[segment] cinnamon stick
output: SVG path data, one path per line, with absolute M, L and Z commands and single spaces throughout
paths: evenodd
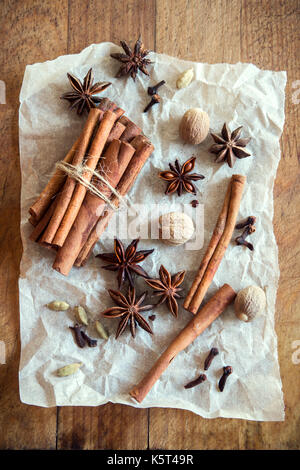
M 219 218 L 217 222 L 216 232 L 214 231 L 211 242 L 204 257 L 204 263 L 200 267 L 196 277 L 197 281 L 192 285 L 191 294 L 189 291 L 184 303 L 184 308 L 192 313 L 196 314 L 206 293 L 221 262 L 232 237 L 239 209 L 246 177 L 242 175 L 233 175 L 228 189 L 226 195 L 224 204 Z M 221 228 L 224 229 L 219 238 Z M 224 220 L 226 216 L 226 221 L 224 226 Z M 199 284 L 196 286 L 196 282 Z
M 68 207 L 76 185 L 76 181 L 72 178 L 68 176 L 63 187 L 63 188 L 58 197 L 58 202 L 52 217 L 42 237 L 42 242 L 51 244 Z M 81 164 L 84 158 L 91 138 L 96 125 L 97 125 L 101 111 L 95 108 L 92 108 L 89 113 L 87 121 L 81 134 L 78 146 L 72 162 L 74 166 Z
M 35 217 L 34 216 L 30 216 L 28 220 L 30 224 L 34 226 L 34 228 L 37 224 L 38 223 Z
M 119 120 L 119 122 L 126 126 L 126 128 L 120 139 L 121 141 L 130 142 L 138 135 L 142 133 L 142 131 L 140 127 L 139 127 L 128 118 L 126 116 L 122 116 Z
M 42 217 L 51 202 L 53 197 L 58 193 L 61 187 L 64 182 L 66 175 L 61 169 L 57 169 L 38 198 L 32 206 L 30 207 L 29 212 L 34 219 L 38 222 Z M 80 138 L 78 138 L 69 151 L 65 157 L 63 162 L 71 163 L 73 159 Z
M 123 124 L 118 121 L 114 124 L 114 125 L 107 139 L 106 144 L 106 148 L 113 140 L 117 139 L 120 139 L 121 136 L 124 132 L 126 128 Z
M 176 357 L 179 352 L 183 350 L 188 346 L 215 320 L 235 298 L 236 294 L 229 284 L 224 284 L 218 291 L 176 337 L 162 354 L 151 369 L 138 385 L 137 385 L 130 391 L 130 395 L 138 402 L 142 402 L 151 389 L 167 368 L 172 360 Z
M 137 149 L 116 188 L 116 189 L 120 195 L 124 197 L 132 187 L 139 173 L 154 149 L 153 145 L 150 142 L 145 136 L 140 135 L 131 140 L 131 145 Z M 107 207 L 104 213 L 100 217 L 98 221 L 92 230 L 84 246 L 83 246 L 75 263 L 76 266 L 81 266 L 85 263 L 97 242 L 106 228 L 114 212 L 110 207 Z M 114 194 L 111 199 L 111 201 L 116 207 L 119 205 L 119 200 Z
M 222 235 L 223 234 L 227 218 L 230 198 L 231 192 L 231 186 L 232 180 L 230 180 L 225 197 L 222 209 L 220 213 L 214 230 L 210 241 L 204 256 L 194 280 L 192 285 L 187 295 L 183 304 L 184 308 L 188 310 L 189 305 L 202 279 L 208 264 L 212 257 L 216 247 L 217 246 Z
M 81 249 L 86 241 L 91 229 L 97 221 L 106 204 L 104 200 L 91 193 L 87 193 L 85 198 L 74 223 L 63 246 L 59 249 L 52 268 L 63 274 L 67 275 L 72 267 Z M 104 155 L 105 168 L 99 171 L 102 176 L 106 178 L 110 185 L 115 188 L 126 168 L 134 152 L 134 148 L 130 144 L 114 140 L 109 146 Z M 111 191 L 105 183 L 100 182 L 95 184 L 108 199 L 111 195 Z
M 48 208 L 43 216 L 35 227 L 30 236 L 29 239 L 37 242 L 47 226 L 52 216 L 56 206 L 57 200 L 56 198 Z

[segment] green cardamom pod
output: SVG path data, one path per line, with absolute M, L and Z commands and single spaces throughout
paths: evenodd
M 74 309 L 75 315 L 78 322 L 86 326 L 88 326 L 88 318 L 87 314 L 85 310 L 82 306 L 76 306 Z
M 187 70 L 180 75 L 177 80 L 176 85 L 178 89 L 184 88 L 188 86 L 190 84 L 194 77 L 194 69 L 192 68 Z
M 68 310 L 70 306 L 69 305 L 67 302 L 63 301 L 55 300 L 57 301 L 52 301 L 51 303 L 47 304 L 47 306 L 50 310 L 57 311 L 64 311 Z
M 68 376 L 74 374 L 82 365 L 82 363 L 73 363 L 68 365 L 67 365 L 57 370 L 57 376 L 62 377 Z
M 97 320 L 95 323 L 95 327 L 99 335 L 102 339 L 107 340 L 109 336 L 102 324 Z

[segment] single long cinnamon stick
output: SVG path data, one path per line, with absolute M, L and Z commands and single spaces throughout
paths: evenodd
M 225 226 L 221 237 L 208 264 L 201 280 L 188 306 L 184 302 L 184 307 L 189 311 L 196 314 L 218 268 L 221 262 L 232 237 L 238 214 L 246 177 L 242 175 L 233 175 L 231 181 L 230 199 L 228 208 L 228 212 Z
M 52 217 L 42 237 L 42 242 L 51 244 L 69 205 L 71 199 L 77 182 L 72 178 L 68 176 L 63 187 L 63 188 L 58 197 L 59 199 Z M 95 128 L 98 122 L 101 111 L 95 108 L 92 108 L 89 113 L 86 123 L 80 137 L 79 143 L 72 161 L 72 165 L 76 166 L 82 163 Z
M 177 336 L 162 354 L 148 373 L 141 381 L 141 382 L 130 391 L 130 395 L 138 402 L 142 402 L 151 389 L 167 368 L 172 360 L 176 357 L 178 353 L 185 349 L 189 345 L 216 319 L 235 298 L 236 294 L 229 284 L 224 284 L 218 291 Z
M 58 251 L 56 258 L 52 267 L 62 274 L 67 275 L 72 267 L 81 249 L 86 241 L 91 229 L 97 221 L 106 204 L 104 200 L 91 193 L 87 193 L 79 212 L 64 244 Z M 134 152 L 134 148 L 130 144 L 114 140 L 109 146 L 104 155 L 105 168 L 99 171 L 112 187 L 116 187 L 130 160 Z M 111 191 L 105 183 L 99 182 L 96 187 L 108 198 L 111 196 Z
M 132 187 L 142 168 L 153 151 L 154 147 L 146 137 L 141 135 L 139 135 L 131 141 L 131 144 L 136 150 L 130 162 L 116 188 L 119 194 L 124 197 Z M 75 263 L 77 267 L 84 265 L 95 245 L 107 227 L 110 220 L 114 212 L 110 207 L 107 207 L 92 230 Z M 112 204 L 118 207 L 119 203 L 119 200 L 114 194 L 111 199 Z
M 227 218 L 230 199 L 231 191 L 231 186 L 232 180 L 230 180 L 225 197 L 223 205 L 210 241 L 198 271 L 191 287 L 186 297 L 183 305 L 185 309 L 189 310 L 189 306 L 196 291 L 202 279 L 208 264 L 212 257 L 215 250 L 224 231 L 226 223 Z
M 30 207 L 29 212 L 33 218 L 34 217 L 37 222 L 41 219 L 51 202 L 53 197 L 58 193 L 65 180 L 66 176 L 63 170 L 57 169 L 38 198 L 32 206 Z M 71 163 L 78 145 L 80 136 L 75 142 L 69 151 L 64 158 L 64 162 Z
M 81 184 L 77 184 L 72 195 L 72 197 L 69 203 L 62 220 L 53 239 L 52 243 L 57 246 L 62 247 L 76 218 L 87 191 L 87 188 Z M 85 165 L 92 171 L 95 170 L 100 157 L 106 142 L 117 116 L 114 112 L 106 111 L 103 116 L 98 129 L 91 143 Z M 92 178 L 92 173 L 88 171 L 85 171 L 82 176 L 88 182 L 90 182 Z

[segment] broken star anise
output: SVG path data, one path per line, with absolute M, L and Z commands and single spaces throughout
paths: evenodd
M 252 155 L 243 148 L 250 142 L 251 138 L 247 138 L 239 139 L 243 125 L 239 127 L 232 132 L 231 132 L 226 123 L 224 123 L 221 133 L 221 136 L 211 133 L 212 138 L 216 142 L 209 148 L 209 152 L 217 154 L 216 161 L 218 163 L 226 161 L 231 169 L 234 165 L 237 158 L 242 159 Z
M 196 173 L 188 174 L 194 169 L 196 157 L 193 157 L 188 160 L 182 165 L 179 164 L 178 160 L 175 161 L 175 165 L 169 163 L 170 171 L 163 171 L 159 173 L 159 177 L 168 182 L 168 185 L 165 194 L 171 194 L 177 191 L 179 197 L 181 196 L 184 190 L 189 193 L 196 194 L 196 189 L 192 181 L 196 181 L 206 178 L 202 175 Z
M 142 305 L 143 302 L 147 294 L 143 293 L 137 300 L 134 287 L 129 286 L 127 297 L 120 292 L 109 289 L 108 291 L 111 298 L 117 305 L 106 310 L 101 313 L 102 316 L 108 318 L 121 318 L 116 334 L 116 339 L 123 333 L 128 323 L 129 323 L 132 336 L 135 337 L 136 333 L 136 323 L 150 334 L 154 334 L 150 326 L 140 312 L 151 310 L 155 306 L 151 305 Z
M 159 302 L 156 304 L 159 305 L 165 302 L 167 305 L 171 313 L 176 317 L 178 316 L 178 306 L 176 298 L 182 297 L 177 293 L 183 289 L 179 288 L 180 284 L 184 281 L 185 271 L 179 272 L 172 276 L 170 274 L 165 267 L 161 265 L 159 272 L 160 279 L 145 279 L 146 283 L 155 290 L 153 295 L 160 296 Z
M 134 80 L 134 82 L 139 69 L 144 74 L 149 76 L 149 73 L 146 67 L 153 62 L 146 58 L 146 57 L 150 51 L 145 49 L 142 42 L 140 37 L 136 42 L 133 51 L 125 41 L 119 41 L 125 53 L 112 53 L 111 57 L 117 60 L 122 63 L 122 64 L 116 76 L 118 78 L 126 75 L 130 75 Z
M 96 106 L 94 105 L 102 100 L 100 98 L 93 96 L 101 92 L 107 88 L 112 83 L 108 82 L 98 82 L 93 85 L 94 75 L 91 67 L 87 74 L 84 78 L 83 83 L 77 78 L 69 73 L 67 75 L 70 83 L 74 91 L 66 93 L 61 96 L 61 99 L 67 99 L 70 103 L 70 108 L 77 108 L 77 114 L 80 115 L 86 110 L 87 111 Z
M 114 271 L 119 271 L 117 276 L 119 288 L 121 288 L 126 278 L 133 287 L 133 279 L 132 274 L 136 274 L 145 278 L 149 277 L 145 270 L 140 266 L 138 264 L 143 261 L 150 254 L 154 251 L 154 249 L 137 251 L 137 246 L 140 240 L 135 238 L 125 250 L 123 243 L 119 240 L 115 238 L 114 245 L 114 253 L 106 253 L 96 255 L 101 259 L 110 263 L 109 265 L 103 267 L 103 269 Z

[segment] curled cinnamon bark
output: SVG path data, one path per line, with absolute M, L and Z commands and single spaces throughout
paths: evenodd
M 199 308 L 204 297 L 222 260 L 226 250 L 230 242 L 235 226 L 246 177 L 242 175 L 233 175 L 226 193 L 225 199 L 221 213 L 218 219 L 217 224 L 206 252 L 195 279 L 183 305 L 185 309 L 195 314 Z
M 46 211 L 45 213 L 38 223 L 35 227 L 29 238 L 33 241 L 37 242 L 47 226 L 49 222 L 50 221 L 56 206 L 57 200 L 55 199 Z
M 122 116 L 118 121 L 122 124 L 126 126 L 125 130 L 120 139 L 121 141 L 130 142 L 138 135 L 142 132 L 141 128 L 139 127 L 128 118 L 126 116 Z
M 134 387 L 130 392 L 131 396 L 140 403 L 145 397 L 159 378 L 179 352 L 183 350 L 189 345 L 214 321 L 235 298 L 236 294 L 229 284 L 224 284 L 219 290 L 208 302 L 194 317 L 188 324 L 171 343 L 168 347 L 162 354 L 148 373 L 139 384 Z

